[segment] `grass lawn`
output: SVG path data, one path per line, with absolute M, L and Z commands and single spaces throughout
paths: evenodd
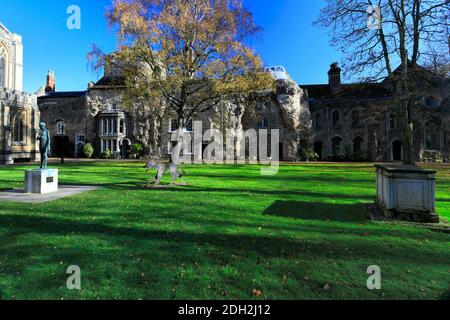
M 276 177 L 262 177 L 257 166 L 186 166 L 188 186 L 169 189 L 142 189 L 146 178 L 140 163 L 97 162 L 93 163 L 69 163 L 59 167 L 61 184 L 97 185 L 103 188 L 93 192 L 44 204 L 24 204 L 0 202 L 0 299 L 253 299 L 253 289 L 260 290 L 266 299 L 450 299 L 450 236 L 423 228 L 393 224 L 376 223 L 367 220 L 368 208 L 375 199 L 375 172 L 372 165 L 334 164 L 284 165 Z M 450 219 L 450 166 L 438 166 L 437 204 L 440 215 Z M 0 168 L 0 189 L 22 186 L 24 166 Z M 82 273 L 82 291 L 69 291 L 66 287 L 66 268 L 71 265 L 79 265 Z M 370 292 L 366 287 L 367 268 L 372 265 L 381 266 L 383 290 Z

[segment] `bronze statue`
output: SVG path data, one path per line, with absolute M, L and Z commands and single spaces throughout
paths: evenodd
M 40 145 L 39 148 L 41 156 L 41 163 L 40 168 L 42 169 L 47 168 L 48 161 L 48 157 L 50 152 L 50 134 L 47 128 L 46 129 L 46 124 L 42 122 L 39 126 L 40 128 L 40 133 L 37 139 L 38 140 L 40 141 Z

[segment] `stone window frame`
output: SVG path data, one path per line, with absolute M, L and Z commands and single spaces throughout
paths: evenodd
M 352 140 L 352 149 L 353 153 L 363 152 L 363 147 L 365 140 L 363 136 L 359 135 L 356 135 Z M 355 148 L 355 143 L 358 139 L 360 141 L 359 148 L 360 146 L 360 150 L 356 151 Z
M 3 59 L 5 68 L 3 75 L 4 79 L 4 83 L 2 84 L 0 84 L 0 89 L 7 88 L 9 87 L 9 68 L 10 54 L 8 49 L 5 43 L 1 41 L 0 42 L 0 59 Z
M 332 153 L 335 154 L 336 154 L 335 141 L 337 139 L 339 139 L 339 151 L 338 149 L 339 154 L 342 154 L 343 152 L 343 145 L 344 139 L 340 136 L 335 136 L 331 139 Z
M 333 128 L 336 128 L 341 126 L 342 119 L 340 110 L 333 110 L 331 114 L 331 123 Z M 335 118 L 335 115 L 337 115 L 337 118 Z
M 269 129 L 270 127 L 270 119 L 269 115 L 263 115 L 258 117 L 257 129 L 261 130 L 262 129 Z
M 361 114 L 360 110 L 352 110 L 351 115 L 351 121 L 352 127 L 357 127 L 361 125 Z M 356 119 L 355 117 L 356 114 Z
M 443 136 L 443 132 L 441 126 L 437 124 L 430 121 L 429 121 L 427 122 L 426 122 L 424 127 L 425 135 L 425 149 L 428 151 L 441 151 L 442 147 Z M 430 135 L 429 135 L 431 130 L 435 131 L 434 134 L 437 138 L 436 145 L 431 146 L 430 144 L 429 146 L 430 138 L 429 140 Z
M 178 120 L 174 118 L 169 118 L 168 132 L 171 133 L 173 133 L 177 131 L 178 129 Z M 194 120 L 192 119 L 191 118 L 188 122 L 188 123 L 184 129 L 183 127 L 183 132 L 187 133 L 185 132 L 191 133 L 193 132 L 193 128 Z M 174 131 L 174 126 L 173 122 L 175 121 L 176 123 L 176 128 Z
M 23 114 L 18 114 L 13 118 L 12 127 L 12 144 L 15 145 L 24 145 L 26 141 L 26 129 L 25 125 L 24 116 Z
M 65 126 L 66 128 L 65 121 L 63 120 L 58 120 L 56 123 L 55 128 L 56 126 L 56 135 L 61 136 L 65 135 Z
M 322 112 L 320 111 L 318 111 L 314 113 L 314 128 L 317 132 L 318 131 L 322 129 Z

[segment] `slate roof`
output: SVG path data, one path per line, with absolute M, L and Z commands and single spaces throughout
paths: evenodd
M 86 93 L 86 91 L 75 91 L 59 92 L 55 91 L 57 92 L 50 92 L 48 93 L 44 96 L 38 97 L 38 99 L 47 99 L 60 98 L 72 98 L 83 97 Z
M 95 86 L 125 86 L 125 79 L 127 79 L 123 76 L 109 76 L 105 77 L 104 75 L 96 84 L 95 82 Z
M 389 91 L 383 84 L 377 83 L 369 83 L 367 84 L 342 84 L 339 90 L 335 93 L 332 92 L 331 88 L 328 84 L 316 85 L 300 85 L 300 87 L 308 91 L 308 97 L 311 99 L 335 99 L 339 98 L 346 99 L 360 99 L 381 98 L 390 97 L 393 95 Z

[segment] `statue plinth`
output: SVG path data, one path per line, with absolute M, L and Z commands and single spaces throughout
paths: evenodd
M 25 171 L 25 189 L 24 187 L 26 193 L 43 194 L 53 193 L 58 191 L 58 173 L 59 175 L 58 169 L 37 169 L 33 170 L 29 170 Z

